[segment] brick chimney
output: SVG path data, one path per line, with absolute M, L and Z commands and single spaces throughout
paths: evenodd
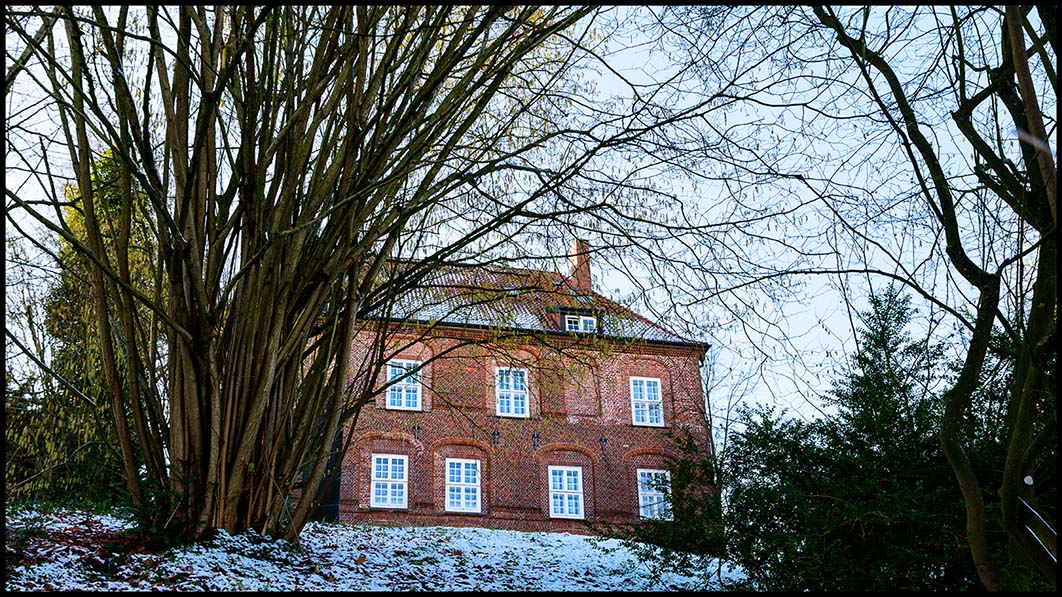
M 592 281 L 590 265 L 589 244 L 586 240 L 575 238 L 572 243 L 569 256 L 571 272 L 570 274 L 572 286 L 581 294 L 591 294 L 592 290 Z

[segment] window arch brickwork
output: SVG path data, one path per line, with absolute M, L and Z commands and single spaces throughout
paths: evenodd
M 432 481 L 433 487 L 432 496 L 433 510 L 442 513 L 447 512 L 447 476 L 446 461 L 450 459 L 473 460 L 479 462 L 479 491 L 480 511 L 473 515 L 488 515 L 490 511 L 491 497 L 493 493 L 491 489 L 491 471 L 492 467 L 489 448 L 481 442 L 461 438 L 457 439 L 444 439 L 432 446 Z

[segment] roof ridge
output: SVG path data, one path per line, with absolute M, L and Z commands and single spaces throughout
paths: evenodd
M 449 301 L 466 302 L 470 297 L 475 299 L 464 307 L 474 309 L 502 310 L 518 317 L 529 317 L 540 322 L 535 325 L 545 331 L 543 317 L 550 312 L 585 309 L 597 311 L 617 318 L 616 324 L 625 327 L 625 335 L 649 341 L 677 342 L 682 344 L 703 345 L 704 342 L 689 339 L 666 326 L 605 295 L 591 287 L 588 292 L 578 290 L 571 275 L 553 270 L 516 267 L 495 262 L 480 264 L 440 264 L 435 270 L 437 276 L 430 276 L 418 284 L 425 290 L 450 290 L 448 299 L 440 296 L 433 302 L 438 307 L 449 303 L 455 308 L 461 308 Z M 489 304 L 477 298 L 476 291 L 498 291 L 527 290 L 496 298 L 500 304 Z M 506 281 L 527 283 L 519 286 L 507 285 Z M 408 265 L 424 260 L 401 260 Z M 448 315 L 455 315 L 458 311 L 452 310 Z M 409 305 L 414 311 L 419 309 L 414 305 Z M 648 336 L 644 333 L 649 330 L 654 331 Z

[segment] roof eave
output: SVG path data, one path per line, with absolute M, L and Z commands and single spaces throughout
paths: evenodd
M 386 319 L 386 321 L 402 325 L 429 325 L 467 329 L 487 330 L 525 333 L 529 335 L 540 334 L 566 338 L 586 336 L 617 342 L 631 342 L 665 346 L 673 346 L 698 349 L 703 353 L 711 347 L 710 343 L 691 340 L 665 340 L 626 336 L 619 336 L 596 333 L 576 333 L 559 330 L 552 330 L 517 327 L 504 327 L 481 324 L 434 320 L 408 320 Z M 381 318 L 366 318 L 364 320 L 381 321 Z

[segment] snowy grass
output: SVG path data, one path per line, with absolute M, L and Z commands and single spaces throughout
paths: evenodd
M 221 531 L 211 541 L 155 553 L 114 547 L 133 523 L 118 514 L 96 514 L 67 510 L 45 513 L 33 509 L 8 514 L 5 540 L 7 565 L 5 587 L 7 591 L 83 590 L 98 591 L 410 591 L 671 591 L 703 588 L 699 579 L 670 573 L 652 581 L 646 568 L 620 541 L 563 533 L 525 532 L 449 527 L 391 527 L 310 523 L 304 529 L 298 546 L 249 532 L 234 536 Z M 740 574 L 723 566 L 723 586 L 741 578 Z M 717 580 L 706 589 L 723 590 Z

